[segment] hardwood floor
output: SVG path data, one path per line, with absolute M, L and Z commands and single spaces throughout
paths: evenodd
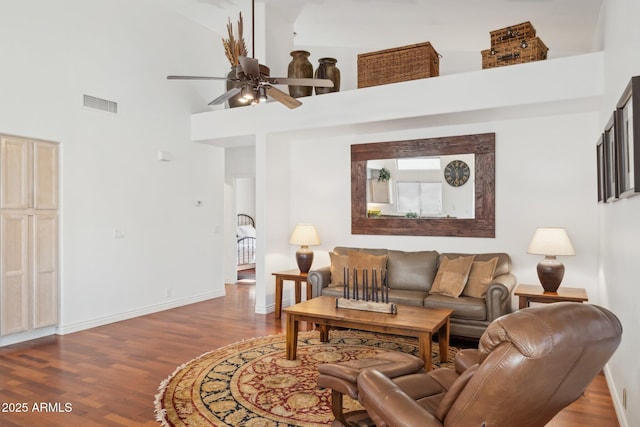
M 64 426 L 158 426 L 154 418 L 154 399 L 159 383 L 174 371 L 176 367 L 207 351 L 245 338 L 280 333 L 284 331 L 284 321 L 276 320 L 273 314 L 263 315 L 253 313 L 254 289 L 253 285 L 227 285 L 227 297 L 216 299 L 63 336 L 54 336 L 6 347 L 0 349 L 0 425 L 4 427 L 25 426 L 51 427 Z M 580 426 L 619 427 L 604 377 L 599 375 L 582 398 L 560 413 L 549 425 L 555 427 L 576 427 Z

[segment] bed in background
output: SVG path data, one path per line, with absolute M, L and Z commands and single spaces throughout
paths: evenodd
M 237 214 L 237 271 L 255 268 L 255 250 L 256 244 L 255 221 L 250 215 L 244 214 Z

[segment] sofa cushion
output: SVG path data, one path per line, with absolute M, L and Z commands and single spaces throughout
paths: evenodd
M 504 253 L 482 253 L 478 254 L 458 253 L 441 253 L 440 256 L 440 261 L 445 257 L 452 259 L 459 257 L 464 256 L 474 255 L 474 261 L 488 261 L 495 257 L 499 258 L 498 259 L 495 272 L 494 273 L 494 277 L 510 273 L 511 269 L 511 260 L 508 254 Z
M 428 292 L 435 276 L 438 262 L 438 252 L 434 251 L 421 251 L 409 252 L 390 250 L 388 254 L 387 268 L 388 272 L 388 281 L 390 288 L 417 291 Z
M 479 298 L 484 298 L 486 294 L 487 289 L 493 278 L 498 259 L 497 257 L 493 257 L 490 261 L 480 261 L 474 260 L 471 269 L 467 283 L 462 293 L 467 296 Z
M 487 318 L 485 299 L 462 296 L 458 298 L 453 298 L 440 294 L 431 294 L 424 299 L 424 306 L 431 308 L 439 308 L 452 309 L 451 319 L 452 318 L 475 320 L 486 320 Z
M 451 297 L 457 298 L 462 292 L 467 281 L 474 258 L 474 255 L 459 257 L 452 259 L 446 257 L 442 257 L 437 273 L 430 291 L 433 294 L 442 294 Z
M 349 269 L 349 283 L 352 287 L 354 283 L 353 274 L 353 269 L 357 267 L 359 283 L 362 284 L 363 276 L 362 269 L 367 269 L 371 274 L 371 270 L 374 269 L 379 272 L 386 268 L 387 260 L 387 255 L 374 255 L 354 250 L 350 250 L 347 255 L 340 255 L 334 252 L 330 252 L 331 268 L 331 280 L 334 285 L 344 286 L 345 267 Z

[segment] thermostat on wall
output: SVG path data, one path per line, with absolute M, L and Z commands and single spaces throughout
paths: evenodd
M 157 155 L 157 159 L 160 161 L 170 161 L 172 160 L 172 156 L 171 153 L 164 151 L 158 151 Z

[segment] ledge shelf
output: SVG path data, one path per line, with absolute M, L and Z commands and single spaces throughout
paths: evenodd
M 308 136 L 329 135 L 345 132 L 361 133 L 482 121 L 574 112 L 597 111 L 598 103 L 604 92 L 604 52 L 587 54 L 404 82 L 302 98 L 303 106 L 291 111 L 277 102 L 252 107 L 218 110 L 192 115 L 192 140 L 219 146 L 236 146 L 251 145 L 258 134 L 293 134 L 297 138 Z

